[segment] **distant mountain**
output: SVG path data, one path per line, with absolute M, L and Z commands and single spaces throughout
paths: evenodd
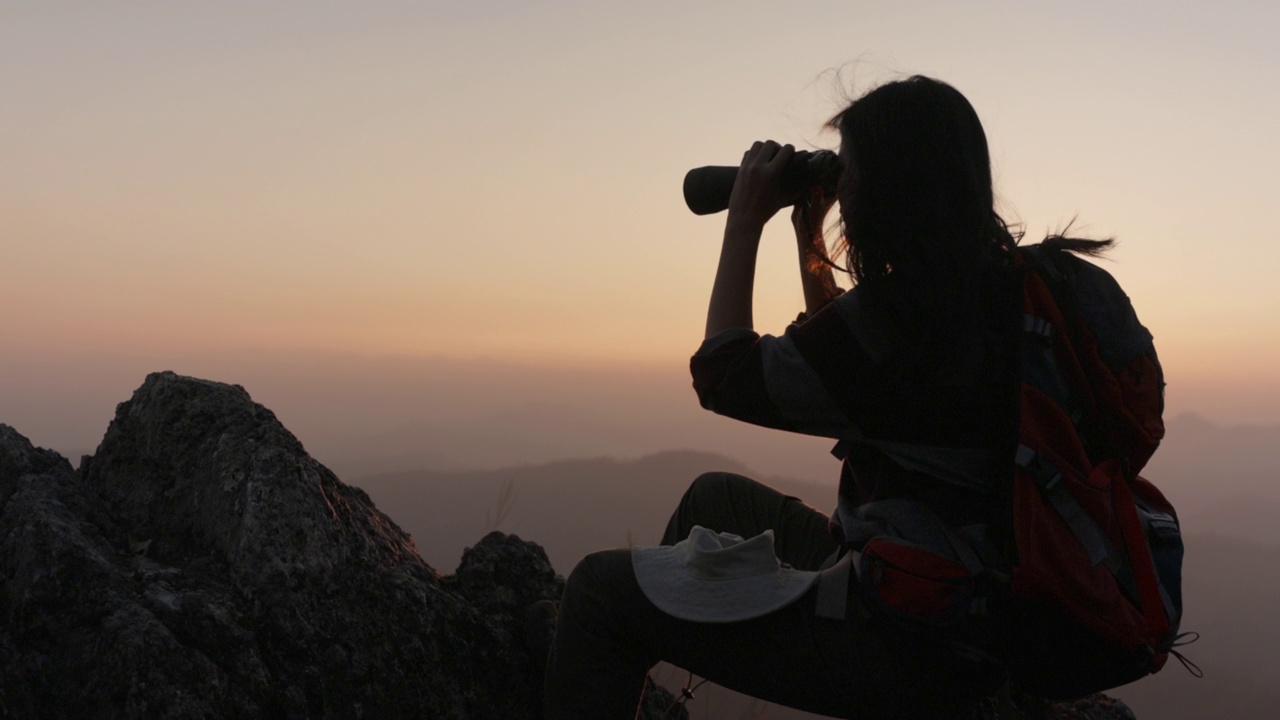
M 1280 426 L 1219 426 L 1194 414 L 1185 414 L 1167 421 L 1165 440 L 1142 474 L 1156 482 L 1178 510 L 1185 532 L 1195 534 L 1215 534 L 1264 543 L 1280 544 L 1280 465 Z
M 1155 480 L 1184 514 L 1192 514 L 1222 498 L 1249 495 L 1280 500 L 1280 426 L 1227 426 L 1214 424 L 1196 415 L 1186 414 L 1166 421 L 1166 438 L 1142 474 Z
M 1220 535 L 1280 547 L 1280 494 L 1225 494 L 1221 496 L 1202 500 L 1198 503 L 1182 503 L 1178 506 L 1184 529 L 1187 533 Z
M 357 430 L 328 428 L 315 444 L 322 459 L 350 477 L 418 471 L 423 468 L 439 471 L 492 470 L 518 465 L 537 464 L 588 457 L 636 457 L 681 447 L 731 456 L 772 473 L 812 479 L 834 485 L 840 465 L 828 452 L 835 441 L 762 428 L 724 418 L 702 410 L 691 397 L 679 403 L 668 389 L 656 390 L 646 405 L 627 406 L 628 412 L 618 413 L 619 402 L 588 406 L 558 402 L 531 402 L 487 414 L 461 415 L 449 418 L 416 418 L 391 427 L 371 426 Z
M 602 458 L 555 462 L 493 471 L 395 473 L 366 477 L 357 482 L 413 536 L 423 557 L 441 572 L 451 572 L 466 544 L 494 528 L 535 540 L 544 546 L 556 570 L 566 575 L 583 555 L 595 549 L 657 543 L 675 506 L 693 479 L 705 471 L 727 471 L 751 475 L 742 465 L 723 456 L 695 451 L 670 451 L 627 461 Z M 834 487 L 772 477 L 766 481 L 825 510 L 834 503 Z
M 691 448 L 731 456 L 765 472 L 834 483 L 839 465 L 828 453 L 833 441 L 750 426 L 702 410 L 692 389 L 686 358 L 654 366 L 618 367 L 549 367 L 488 360 L 435 357 L 372 357 L 327 353 L 304 354 L 256 352 L 176 360 L 173 366 L 193 374 L 235 378 L 271 407 L 317 458 L 345 478 L 418 470 L 491 470 L 516 465 L 588 457 L 637 457 L 674 448 Z M 73 407 L 73 399 L 53 394 L 25 404 L 50 416 L 56 408 Z M 96 442 L 96 425 L 90 424 L 84 433 L 51 442 L 55 448 L 68 449 Z M 50 377 L 45 392 L 62 392 L 65 377 Z M 116 391 L 105 394 L 102 408 L 114 407 Z M 0 373 L 0 406 L 4 405 L 5 376 Z

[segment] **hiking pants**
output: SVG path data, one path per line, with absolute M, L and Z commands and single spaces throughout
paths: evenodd
M 988 669 L 977 670 L 958 658 L 937 635 L 909 632 L 874 620 L 851 588 L 846 620 L 822 619 L 815 614 L 816 587 L 787 607 L 755 619 L 729 623 L 699 623 L 677 619 L 658 610 L 638 587 L 629 549 L 595 552 L 582 560 L 568 578 L 547 670 L 544 707 L 546 720 L 633 720 L 649 668 L 663 660 L 725 687 L 770 702 L 829 716 L 855 718 L 962 718 L 978 697 L 994 689 Z M 817 569 L 837 548 L 825 514 L 748 478 L 728 473 L 710 473 L 699 477 L 685 494 L 668 525 L 662 543 L 669 545 L 686 538 L 694 524 L 748 538 L 772 528 L 779 559 L 801 570 Z

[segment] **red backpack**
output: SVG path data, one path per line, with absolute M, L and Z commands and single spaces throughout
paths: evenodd
M 1013 259 L 1022 293 L 1021 331 L 1018 343 L 1017 440 L 1007 475 L 971 487 L 1000 504 L 1002 519 L 992 526 L 951 527 L 922 502 L 904 498 L 874 501 L 852 508 L 843 496 L 833 519 L 850 550 L 819 585 L 819 615 L 843 617 L 840 566 L 849 565 L 864 600 L 884 618 L 946 630 L 968 617 L 990 613 L 1001 636 L 1001 659 L 1016 687 L 1050 699 L 1074 698 L 1130 682 L 1161 669 L 1173 648 L 1181 616 L 1181 568 L 1183 548 L 1176 512 L 1152 483 L 1138 475 L 1163 437 L 1163 377 L 1149 332 L 1140 324 L 1126 295 L 1108 272 L 1048 243 L 1018 248 Z M 874 447 L 905 468 L 951 467 L 966 463 L 966 451 L 888 443 L 859 436 L 846 439 L 832 452 L 843 459 L 851 444 Z
M 1007 530 L 1001 541 L 1010 561 L 1012 676 L 1024 689 L 1049 697 L 1072 697 L 1124 684 L 1160 670 L 1172 649 L 1181 617 L 1181 567 L 1183 548 L 1176 512 L 1154 485 L 1138 475 L 1163 438 L 1163 376 L 1149 332 L 1139 322 L 1126 295 L 1108 272 L 1074 255 L 1047 245 L 1019 248 L 1015 256 L 1023 293 L 1023 333 L 1018 345 L 1020 374 L 1018 436 Z

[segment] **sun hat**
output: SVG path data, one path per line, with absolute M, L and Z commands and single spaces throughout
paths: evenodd
M 632 563 L 637 580 L 646 597 L 663 612 L 680 619 L 701 622 L 734 622 L 762 616 L 786 606 L 801 597 L 817 580 L 819 572 L 797 570 L 781 563 L 775 554 L 773 530 L 769 530 L 748 539 L 729 533 L 718 533 L 700 526 L 694 526 L 687 538 L 671 546 L 632 548 Z

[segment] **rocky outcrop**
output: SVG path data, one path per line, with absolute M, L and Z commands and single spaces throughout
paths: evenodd
M 536 718 L 538 713 L 538 665 L 523 641 L 523 608 L 538 599 L 558 597 L 561 585 L 540 547 L 494 532 L 468 551 L 456 575 L 443 579 L 420 559 L 411 538 L 374 507 L 365 492 L 344 484 L 306 453 L 296 438 L 240 387 L 164 374 L 152 374 L 129 401 L 121 404 L 98 450 L 75 470 L 57 454 L 34 447 L 11 427 L 0 426 L 0 673 L 0 718 Z
M 158 372 L 120 406 L 98 450 L 76 470 L 58 454 L 34 447 L 12 427 L 0 427 L 0 718 L 530 718 L 540 718 L 538 644 L 526 635 L 524 609 L 539 599 L 558 597 L 562 584 L 539 546 L 495 532 L 467 550 L 455 575 L 443 577 L 420 559 L 412 539 L 374 506 L 364 491 L 346 485 L 308 455 L 297 439 L 240 387 Z M 660 690 L 651 696 L 646 717 L 657 718 L 672 698 Z M 1120 718 L 1120 714 L 1058 717 Z

